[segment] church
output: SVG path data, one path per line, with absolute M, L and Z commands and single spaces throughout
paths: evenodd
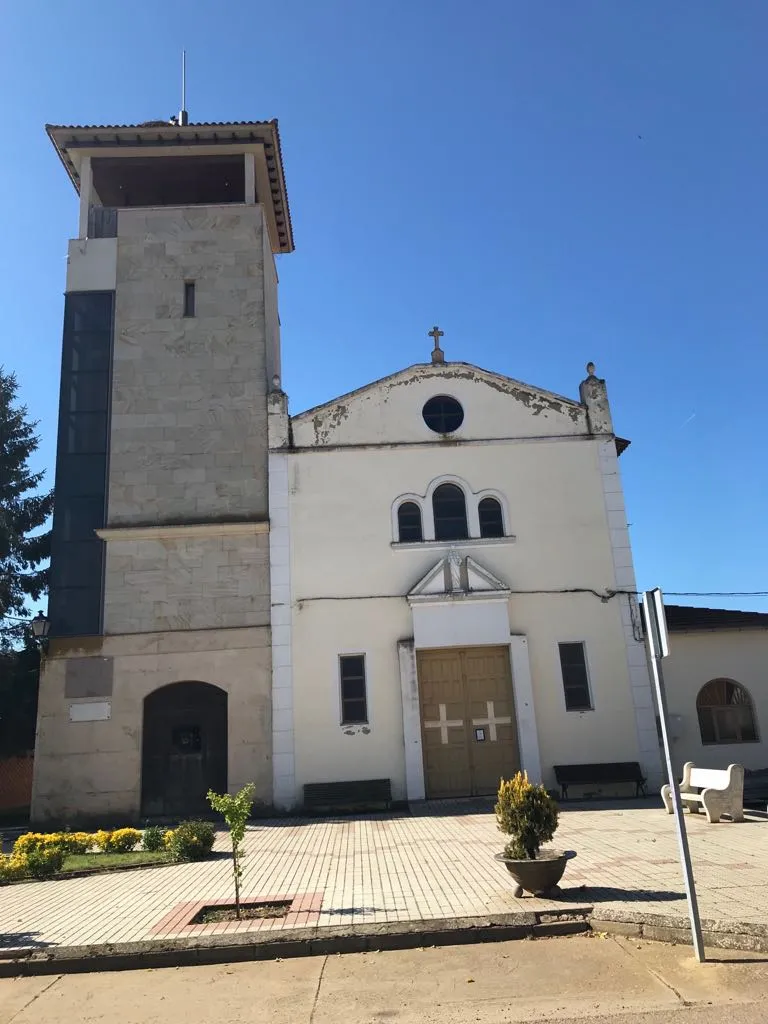
M 79 197 L 78 229 L 68 247 L 49 611 L 50 635 L 41 677 L 32 807 L 35 822 L 171 819 L 205 812 L 207 788 L 234 791 L 252 780 L 262 809 L 300 809 L 308 784 L 386 780 L 395 802 L 486 795 L 518 768 L 553 786 L 555 763 L 638 761 L 652 788 L 660 782 L 659 753 L 618 461 L 627 444 L 614 430 L 605 384 L 591 364 L 573 399 L 452 358 L 461 347 L 434 327 L 422 361 L 305 412 L 290 414 L 281 371 L 275 254 L 293 252 L 294 243 L 277 121 L 191 124 L 184 110 L 172 121 L 112 126 L 47 126 L 48 136 Z
M 305 784 L 373 778 L 390 780 L 393 798 L 406 801 L 494 794 L 500 778 L 521 770 L 553 787 L 555 763 L 638 761 L 653 787 L 661 776 L 656 722 L 635 595 L 635 582 L 618 461 L 628 443 L 615 435 L 605 385 L 589 364 L 576 401 L 445 356 L 436 327 L 431 362 L 417 364 L 291 418 L 277 381 L 269 397 L 270 560 L 272 605 L 274 802 L 279 808 L 300 805 Z

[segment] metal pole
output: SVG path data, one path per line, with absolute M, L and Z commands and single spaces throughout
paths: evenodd
M 667 772 L 675 819 L 683 875 L 685 886 L 695 954 L 699 962 L 705 962 L 705 954 L 699 912 L 683 810 L 679 789 L 673 767 L 668 729 L 668 712 L 660 657 L 650 657 L 652 672 L 659 711 L 662 736 Z
M 182 54 L 182 100 L 181 107 L 182 111 L 186 111 L 186 50 L 184 48 Z

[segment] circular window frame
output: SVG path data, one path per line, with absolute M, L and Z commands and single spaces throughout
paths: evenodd
M 464 409 L 460 402 L 452 396 L 443 394 L 433 396 L 427 400 L 422 408 L 422 418 L 426 426 L 434 433 L 444 436 L 455 433 L 463 425 L 465 417 Z M 451 414 L 458 419 L 445 430 L 429 422 L 428 416 L 433 415 L 443 417 L 443 426 L 447 426 L 445 421 Z M 429 410 L 430 405 L 439 402 L 447 403 L 452 409 L 443 409 L 433 414 Z

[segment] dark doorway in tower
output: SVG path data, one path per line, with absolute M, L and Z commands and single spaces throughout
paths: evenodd
M 227 693 L 218 687 L 201 682 L 190 681 L 168 685 L 148 695 L 144 701 L 142 767 L 142 791 L 141 812 L 144 817 L 178 818 L 183 816 L 211 814 L 205 793 L 210 789 L 220 793 L 227 790 Z

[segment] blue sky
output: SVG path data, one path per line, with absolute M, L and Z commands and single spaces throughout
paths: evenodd
M 768 202 L 768 122 L 766 118 L 768 7 L 763 0 L 525 0 L 389 0 L 283 0 L 278 4 L 135 0 L 129 5 L 80 0 L 78 4 L 33 0 L 4 7 L 0 51 L 0 89 L 5 100 L 0 192 L 5 239 L 0 264 L 4 328 L 0 337 L 0 362 L 17 372 L 29 410 L 42 424 L 41 465 L 53 467 L 66 240 L 77 232 L 76 196 L 43 131 L 44 123 L 129 123 L 168 116 L 178 108 L 180 49 L 189 50 L 188 108 L 193 121 L 279 118 L 297 250 L 279 260 L 285 382 L 295 412 L 429 356 L 428 328 L 439 322 L 448 358 L 463 359 L 573 397 L 590 358 L 608 382 L 616 429 L 634 442 L 621 461 L 639 583 L 675 591 L 768 591 L 765 518 L 768 481 L 762 433 L 768 363 Z M 697 603 L 768 610 L 766 599 L 709 599 Z

